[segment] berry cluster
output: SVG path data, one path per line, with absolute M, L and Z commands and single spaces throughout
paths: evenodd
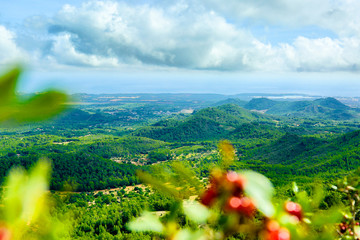
M 219 172 L 214 171 L 211 177 L 210 182 L 210 187 L 205 191 L 201 197 L 201 203 L 207 206 L 211 206 L 219 200 L 221 202 L 222 208 L 225 212 L 235 212 L 248 217 L 252 217 L 254 214 L 256 209 L 252 199 L 245 196 L 243 191 L 246 180 L 245 177 L 235 172 L 230 171 L 225 173 Z
M 266 222 L 265 229 L 262 234 L 263 234 L 263 239 L 266 240 L 290 240 L 290 233 L 288 229 L 280 226 L 278 222 L 274 220 L 270 220 Z
M 201 203 L 209 207 L 214 206 L 220 207 L 221 210 L 225 213 L 235 213 L 241 219 L 247 219 L 250 221 L 257 211 L 253 200 L 244 194 L 244 189 L 246 186 L 247 179 L 242 175 L 232 171 L 226 172 L 219 170 L 214 170 L 211 175 L 209 188 L 204 192 L 200 198 Z M 253 233 L 260 233 L 261 239 L 268 240 L 290 240 L 291 235 L 289 229 L 281 225 L 279 221 L 275 219 L 265 217 L 263 223 L 256 231 L 254 228 Z M 288 201 L 284 205 L 283 211 L 290 215 L 294 219 L 294 223 L 302 221 L 304 217 L 301 205 L 292 201 Z
M 263 231 L 262 232 L 262 239 L 267 240 L 290 240 L 290 233 L 288 229 L 280 226 L 279 222 L 273 219 L 267 219 L 265 222 L 265 226 Z M 300 204 L 293 202 L 289 201 L 284 204 L 284 210 L 298 221 L 301 221 L 303 218 L 302 208 L 301 208 Z
M 289 201 L 287 202 L 286 202 L 284 207 L 286 212 L 295 217 L 297 221 L 301 221 L 303 218 L 302 208 L 300 204 L 293 202 Z
M 341 236 L 354 236 L 354 234 L 355 234 L 353 230 L 354 228 L 354 224 L 345 217 L 344 216 L 344 221 L 343 221 L 337 226 L 339 227 L 338 231 Z M 360 225 L 360 223 L 359 222 L 355 222 L 355 225 L 358 226 Z M 358 239 L 357 237 L 356 239 Z

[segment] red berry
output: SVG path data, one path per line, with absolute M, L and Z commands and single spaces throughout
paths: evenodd
M 278 224 L 277 227 L 271 230 L 270 229 L 266 229 L 268 230 L 265 234 L 265 240 L 290 240 L 290 233 L 288 229 L 282 227 L 281 229 Z
M 250 198 L 244 197 L 243 197 L 239 200 L 241 200 L 239 207 L 237 208 L 238 212 L 239 212 L 249 217 L 253 216 L 255 212 L 255 206 L 253 202 Z
M 266 225 L 266 229 L 270 232 L 274 232 L 279 230 L 280 228 L 280 226 L 278 222 L 274 220 L 270 220 Z
M 290 201 L 285 204 L 285 210 L 290 214 L 296 216 L 300 221 L 302 218 L 302 210 L 301 206 L 297 203 L 295 203 Z
M 233 212 L 237 212 L 246 216 L 249 217 L 253 216 L 256 208 L 255 207 L 251 199 L 244 197 L 238 198 L 240 197 L 230 197 L 225 207 L 225 211 Z
M 229 171 L 228 173 L 227 171 L 226 178 L 228 181 L 233 183 L 234 182 L 238 179 L 238 175 L 237 173 L 233 171 Z
M 230 171 L 226 174 L 226 178 L 227 182 L 231 184 L 233 189 L 234 194 L 236 195 L 240 194 L 243 190 L 244 188 L 245 178 L 241 175 L 237 174 L 236 172 Z
M 236 212 L 241 203 L 241 199 L 238 197 L 230 197 L 227 202 L 225 206 L 224 210 L 230 212 Z
M 0 227 L 0 240 L 10 240 L 11 238 L 11 233 L 8 229 L 4 227 Z
M 210 188 L 206 190 L 203 194 L 200 199 L 201 203 L 205 205 L 206 206 L 210 206 L 215 202 L 216 198 L 218 195 L 218 194 L 215 188 Z
M 280 228 L 279 232 L 278 233 L 278 239 L 281 240 L 289 240 L 290 238 L 290 233 L 288 229 L 284 228 Z

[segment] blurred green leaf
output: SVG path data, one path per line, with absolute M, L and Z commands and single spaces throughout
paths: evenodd
M 321 227 L 324 225 L 329 224 L 333 224 L 337 223 L 341 220 L 343 216 L 339 208 L 335 207 L 328 210 L 321 212 L 320 212 L 315 215 L 314 216 L 312 220 L 313 225 L 317 227 Z
M 25 174 L 23 169 L 19 168 L 12 168 L 5 184 L 5 191 L 3 200 L 5 208 L 4 209 L 4 221 L 12 223 L 21 217 L 23 210 L 23 206 L 22 197 L 24 193 L 24 185 L 27 181 L 27 177 Z
M 2 105 L 6 105 L 12 102 L 15 97 L 15 91 L 18 79 L 21 72 L 21 68 L 19 67 L 15 67 L 15 68 L 9 71 L 5 74 L 2 76 L 0 76 L 0 106 Z
M 16 89 L 19 76 L 22 70 L 21 67 L 16 67 L 0 77 L 0 122 L 9 121 L 15 121 L 19 123 L 29 121 L 37 121 L 46 119 L 55 115 L 64 110 L 65 104 L 68 99 L 66 94 L 56 91 L 51 91 L 40 93 L 35 95 L 29 99 L 25 100 L 19 97 L 16 93 Z
M 128 229 L 132 231 L 149 231 L 161 233 L 164 231 L 164 227 L 158 218 L 151 213 L 149 212 L 144 212 L 140 217 L 132 221 L 128 224 Z
M 205 223 L 210 215 L 208 208 L 196 201 L 183 201 L 183 209 L 186 216 L 191 220 L 195 222 L 200 224 Z
M 305 191 L 301 191 L 297 193 L 296 194 L 297 204 L 298 202 L 301 206 L 304 212 L 311 212 L 312 210 L 311 203 L 311 199 Z
M 38 219 L 38 213 L 41 213 L 44 206 L 44 200 L 48 187 L 48 174 L 50 167 L 48 161 L 43 159 L 38 162 L 28 176 L 24 170 L 18 168 L 12 169 L 7 180 L 5 187 L 6 190 L 4 195 L 5 215 L 5 219 L 7 222 L 14 223 L 18 221 L 22 221 L 26 223 L 29 223 Z
M 296 193 L 298 192 L 298 187 L 296 183 L 296 182 L 291 183 L 293 184 L 293 192 Z
M 355 233 L 354 231 L 355 235 L 356 236 L 360 236 L 360 226 L 356 226 L 354 227 Z
M 181 229 L 178 233 L 173 239 L 176 240 L 203 240 L 208 239 L 204 234 L 204 230 L 192 231 L 188 229 Z
M 13 239 L 57 239 L 61 236 L 67 236 L 69 229 L 64 224 L 50 215 L 48 192 L 48 187 L 50 164 L 46 159 L 41 159 L 28 173 L 20 168 L 15 168 L 11 170 L 8 177 L 4 188 L 3 205 L 2 221 L 6 223 L 7 228 L 11 233 Z
M 174 161 L 171 165 L 172 169 L 176 175 L 176 185 L 179 186 L 179 179 L 181 182 L 181 186 L 183 187 L 188 186 L 188 190 L 191 190 L 191 188 L 195 188 L 196 191 L 193 191 L 192 194 L 197 195 L 201 192 L 203 188 L 203 184 L 200 181 L 196 176 L 195 172 L 190 168 L 186 166 L 182 163 L 177 161 Z
M 163 193 L 176 198 L 179 200 L 188 198 L 191 196 L 195 196 L 200 194 L 204 186 L 196 176 L 195 172 L 189 167 L 180 162 L 174 161 L 169 168 L 157 168 L 155 176 L 145 172 L 139 171 L 137 174 L 140 180 L 145 183 L 148 184 L 155 189 Z
M 19 107 L 19 111 L 15 114 L 14 118 L 19 122 L 28 121 L 36 121 L 46 119 L 55 115 L 59 113 L 66 108 L 64 104 L 67 100 L 67 95 L 63 93 L 55 91 L 49 91 L 44 93 L 38 94 L 34 96 L 28 100 L 22 103 Z
M 166 185 L 166 184 L 151 176 L 150 174 L 143 171 L 139 171 L 138 170 L 137 175 L 142 182 L 148 184 L 155 189 L 162 193 L 166 194 L 166 195 L 174 197 L 178 199 L 181 199 L 180 194 L 177 190 L 173 188 L 173 186 Z
M 312 200 L 312 205 L 314 208 L 318 208 L 324 197 L 324 190 L 323 185 L 319 182 L 317 183 L 315 183 L 315 185 L 313 189 Z
M 218 147 L 221 157 L 220 167 L 224 170 L 227 170 L 229 167 L 233 162 L 235 158 L 235 150 L 233 146 L 229 141 L 225 140 L 224 140 L 220 142 Z
M 273 192 L 274 192 L 272 184 L 264 175 L 251 171 L 245 171 L 240 173 L 246 177 L 245 189 L 245 193 L 254 200 L 256 206 L 265 216 L 270 217 L 275 213 L 275 210 L 272 201 Z

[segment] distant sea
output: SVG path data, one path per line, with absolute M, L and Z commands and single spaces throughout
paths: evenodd
M 71 72 L 66 71 L 62 72 L 28 72 L 24 75 L 20 90 L 24 92 L 32 92 L 41 90 L 45 88 L 61 88 L 70 93 L 178 93 L 210 93 L 227 94 L 252 93 L 295 93 L 322 96 L 360 97 L 360 75 L 356 73 L 313 73 L 269 74 L 263 73 L 259 74 L 251 73 L 242 74 L 238 73 L 208 72 L 203 73 L 195 71 L 183 73 L 181 72 L 136 72 L 130 73 L 102 71 L 95 72 L 91 71 L 75 71 Z

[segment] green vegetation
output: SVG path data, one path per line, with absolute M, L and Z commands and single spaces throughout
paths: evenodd
M 301 101 L 285 102 L 275 101 L 265 98 L 257 98 L 252 100 L 247 104 L 244 107 L 248 109 L 262 110 L 268 114 L 278 115 L 282 115 L 298 117 L 317 118 L 323 119 L 340 120 L 348 120 L 355 119 L 359 117 L 359 110 L 350 108 L 337 100 L 329 97 L 329 98 L 318 99 L 314 101 Z
M 135 174 L 140 170 L 157 180 L 158 186 L 168 183 L 184 196 L 195 198 L 200 194 L 189 187 L 188 192 L 182 184 L 196 176 L 197 190 L 205 188 L 212 168 L 220 163 L 221 155 L 217 150 L 218 143 L 224 139 L 230 140 L 235 148 L 235 159 L 227 168 L 231 170 L 253 170 L 266 176 L 274 184 L 276 200 L 294 198 L 291 182 L 295 182 L 310 195 L 314 193 L 314 182 L 322 183 L 324 187 L 324 198 L 319 204 L 320 209 L 325 210 L 347 201 L 343 192 L 334 191 L 329 185 L 360 168 L 360 121 L 358 117 L 359 109 L 351 108 L 332 98 L 302 101 L 277 101 L 264 98 L 257 98 L 246 102 L 242 99 L 220 95 L 168 94 L 124 94 L 100 95 L 78 94 L 71 96 L 71 102 L 64 105 L 65 95 L 56 91 L 52 91 L 31 97 L 15 94 L 15 88 L 20 69 L 15 69 L 0 80 L 3 93 L 10 91 L 12 94 L 1 94 L 0 161 L 0 182 L 5 185 L 11 167 L 20 166 L 26 169 L 34 169 L 39 159 L 48 158 L 52 169 L 49 184 L 52 202 L 47 208 L 51 215 L 59 219 L 72 219 L 70 231 L 64 235 L 74 239 L 157 239 L 165 236 L 158 233 L 132 232 L 126 227 L 129 222 L 146 210 L 158 215 L 163 223 L 174 221 L 183 228 L 195 229 L 197 225 L 180 211 L 173 212 L 179 198 L 160 191 L 144 187 Z M 33 121 L 53 117 L 42 123 Z M 230 239 L 243 239 L 240 234 Z M 66 111 L 55 117 L 65 107 Z M 18 121 L 22 124 L 14 125 L 14 121 Z M 183 173 L 189 178 L 181 178 Z M 185 171 L 190 168 L 191 173 Z

